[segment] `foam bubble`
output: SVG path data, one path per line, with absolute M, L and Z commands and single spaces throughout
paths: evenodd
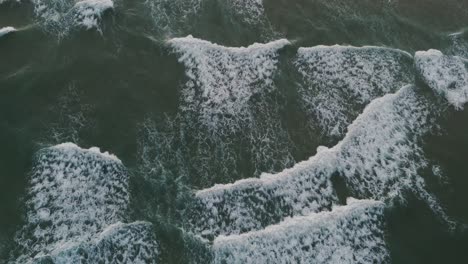
M 214 263 L 306 263 L 312 261 L 319 263 L 389 263 L 389 255 L 384 238 L 383 203 L 367 200 L 360 201 L 354 200 L 349 200 L 349 205 L 334 208 L 332 212 L 315 213 L 307 216 L 291 218 L 286 220 L 280 224 L 268 227 L 264 230 L 238 235 L 217 238 L 214 242 Z
M 150 12 L 151 16 L 158 31 L 165 33 L 174 34 L 178 33 L 184 29 L 190 27 L 190 22 L 193 17 L 200 12 L 203 0 L 145 0 L 145 7 L 147 7 Z
M 447 50 L 447 55 L 455 55 L 460 56 L 464 58 L 468 58 L 468 43 L 467 39 L 468 31 L 467 29 L 463 29 L 465 30 L 459 32 L 453 33 L 448 35 L 448 38 L 451 43 L 451 45 Z
M 2 27 L 4 28 L 0 28 L 0 37 L 2 37 L 13 32 L 14 32 L 18 31 L 13 27 Z
M 193 162 L 198 170 L 200 175 L 210 177 L 220 171 L 209 169 L 218 164 L 222 173 L 217 177 L 224 179 L 239 179 L 238 173 L 239 161 L 245 156 L 249 157 L 256 172 L 265 171 L 271 171 L 290 163 L 292 159 L 289 153 L 289 137 L 282 127 L 277 99 L 278 91 L 272 81 L 277 69 L 279 50 L 290 43 L 284 39 L 264 44 L 257 43 L 247 47 L 226 47 L 188 36 L 189 37 L 170 39 L 169 44 L 179 56 L 179 61 L 185 65 L 187 80 L 181 91 L 180 115 L 183 131 L 190 131 L 194 137 L 193 143 L 197 144 L 196 151 L 196 157 L 189 157 L 198 160 Z M 213 164 L 212 160 L 217 160 L 217 164 Z
M 60 247 L 55 250 L 50 255 L 39 257 L 33 260 L 33 263 L 43 263 L 47 261 L 58 264 L 63 263 L 101 263 L 105 264 L 116 263 L 157 263 L 158 255 L 158 246 L 154 239 L 152 223 L 146 222 L 136 222 L 128 224 L 124 224 L 119 222 L 108 227 L 89 242 L 67 245 Z
M 220 10 L 215 10 L 226 17 L 229 17 L 228 21 L 234 21 L 245 26 L 254 27 L 258 28 L 260 31 L 264 31 L 266 26 L 270 31 L 270 26 L 265 14 L 262 0 L 224 0 L 216 2 L 213 6 L 213 2 L 205 0 L 145 0 L 145 7 L 149 9 L 155 25 L 156 29 L 162 33 L 172 36 L 186 34 L 193 31 L 193 23 L 201 19 L 206 15 L 206 11 L 213 12 L 213 10 L 205 10 L 206 6 L 220 8 Z
M 66 143 L 61 143 L 50 148 L 53 149 L 60 149 L 64 151 L 69 150 L 73 152 L 74 151 L 82 151 L 92 153 L 94 153 L 102 158 L 110 159 L 115 161 L 121 163 L 121 160 L 116 156 L 106 151 L 107 152 L 101 152 L 99 147 L 92 147 L 88 149 L 83 149 L 73 143 L 68 142 Z
M 298 215 L 306 215 L 312 212 L 322 211 L 331 208 L 332 204 L 337 201 L 329 176 L 335 169 L 335 162 L 329 152 L 321 152 L 321 155 L 317 155 L 306 161 L 296 164 L 293 168 L 287 169 L 280 173 L 274 174 L 263 174 L 260 179 L 252 178 L 238 181 L 232 184 L 222 185 L 216 185 L 211 188 L 196 192 L 196 200 L 188 212 L 190 230 L 205 237 L 211 237 L 219 235 L 237 234 L 253 230 L 258 230 L 272 224 L 277 223 L 289 216 Z
M 412 82 L 413 78 L 412 56 L 404 51 L 379 47 L 360 47 L 336 46 L 320 46 L 309 48 L 300 48 L 295 63 L 304 80 L 304 85 L 299 87 L 299 93 L 301 97 L 301 102 L 305 111 L 309 114 L 312 125 L 318 124 L 321 131 L 328 136 L 340 136 L 344 135 L 348 126 L 371 100 L 396 91 L 401 87 Z
M 114 8 L 114 4 L 112 0 L 85 0 L 77 2 L 74 6 L 73 9 L 75 13 L 74 18 L 75 16 L 75 24 L 79 25 L 87 29 L 95 28 L 99 28 L 99 22 L 102 18 L 102 14 L 106 11 Z
M 225 0 L 224 3 L 229 6 L 229 11 L 240 17 L 243 22 L 250 25 L 264 25 L 266 20 L 264 7 L 263 4 L 263 0 Z
M 442 94 L 447 100 L 447 101 L 457 109 L 463 109 L 464 104 L 468 101 L 468 76 L 467 65 L 468 61 L 456 56 L 448 56 L 437 50 L 430 50 L 428 51 L 418 51 L 415 56 L 415 63 L 417 71 L 424 82 L 430 87 L 438 93 Z
M 66 143 L 41 150 L 36 155 L 26 199 L 26 222 L 23 228 L 17 234 L 16 241 L 21 249 L 23 256 L 41 256 L 50 254 L 65 247 L 71 246 L 89 241 L 108 226 L 114 223 L 125 220 L 129 200 L 127 172 L 122 163 L 114 156 L 107 153 L 101 153 L 98 148 L 82 149 L 72 143 Z
M 36 15 L 39 19 L 42 25 L 46 30 L 57 33 L 59 35 L 66 35 L 73 27 L 81 27 L 87 29 L 95 28 L 100 31 L 99 22 L 101 21 L 103 13 L 107 10 L 115 8 L 112 0 L 55 0 L 51 1 L 39 0 L 33 0 Z
M 222 46 L 188 36 L 189 37 L 172 39 L 168 42 L 180 56 L 179 61 L 186 65 L 186 74 L 189 79 L 183 91 L 184 110 L 194 110 L 195 106 L 200 104 L 200 118 L 208 125 L 215 128 L 223 121 L 220 115 L 226 115 L 243 118 L 248 118 L 251 114 L 248 109 L 248 104 L 251 97 L 257 94 L 268 92 L 274 89 L 272 78 L 277 67 L 278 50 L 290 43 L 284 39 L 264 44 L 254 44 L 248 47 L 235 48 Z
M 432 131 L 439 108 L 415 86 L 406 86 L 397 92 L 372 101 L 363 112 L 349 127 L 345 138 L 332 148 L 320 148 L 317 154 L 308 160 L 297 164 L 292 168 L 274 175 L 266 174 L 259 179 L 248 179 L 225 185 L 218 185 L 198 192 L 192 210 L 188 213 L 193 215 L 189 226 L 195 232 L 208 237 L 219 234 L 236 234 L 252 230 L 257 230 L 283 219 L 287 216 L 303 215 L 313 212 L 325 210 L 338 199 L 331 185 L 331 176 L 338 175 L 344 179 L 351 194 L 360 198 L 387 201 L 402 199 L 405 191 L 414 192 L 445 220 L 449 221 L 438 202 L 427 190 L 424 179 L 419 176 L 419 171 L 428 165 L 422 147 L 423 137 Z

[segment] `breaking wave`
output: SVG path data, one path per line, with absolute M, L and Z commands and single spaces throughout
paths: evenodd
M 13 32 L 18 31 L 13 27 L 2 27 L 4 28 L 0 28 L 0 38 L 4 36 Z
M 433 93 L 427 93 L 426 88 L 411 85 L 401 88 L 398 92 L 373 100 L 349 127 L 345 138 L 332 148 L 319 147 L 317 154 L 308 160 L 297 164 L 292 168 L 277 174 L 264 174 L 258 179 L 247 179 L 225 185 L 219 185 L 197 192 L 195 201 L 188 213 L 188 227 L 196 233 L 209 238 L 221 235 L 237 234 L 253 230 L 257 230 L 278 222 L 289 216 L 303 215 L 328 209 L 337 199 L 331 180 L 336 175 L 344 180 L 351 195 L 363 199 L 372 199 L 392 202 L 403 200 L 406 192 L 414 193 L 427 203 L 447 224 L 452 224 L 434 195 L 430 193 L 424 179 L 418 173 L 429 165 L 423 152 L 424 136 L 429 135 L 437 126 L 437 120 L 446 108 L 443 107 L 446 101 L 434 98 Z M 421 52 L 416 57 L 416 67 L 423 76 L 425 71 L 457 71 L 459 65 L 431 64 L 421 63 Z M 428 83 L 436 94 L 450 91 L 449 87 Z M 464 75 L 455 75 L 457 83 L 463 83 Z M 449 74 L 446 80 L 452 80 L 453 76 Z M 467 103 L 462 100 L 456 103 Z M 436 79 L 445 77 L 438 75 Z
M 154 261 L 157 253 L 156 242 L 151 237 L 151 224 L 147 223 L 121 224 L 127 218 L 129 198 L 127 172 L 121 161 L 116 157 L 106 152 L 102 153 L 98 148 L 82 149 L 72 143 L 65 143 L 39 151 L 36 156 L 26 197 L 26 217 L 24 227 L 17 233 L 16 240 L 19 250 L 19 257 L 15 263 L 40 263 L 46 259 L 53 260 L 57 263 L 67 263 L 82 260 L 110 263 L 112 258 L 124 259 L 137 261 L 145 259 Z M 117 254 L 111 250 L 116 248 L 123 250 Z
M 44 0 L 33 0 L 34 9 L 40 23 L 46 31 L 49 31 L 61 36 L 67 35 L 69 31 L 75 28 L 83 28 L 88 30 L 94 28 L 100 31 L 99 25 L 103 15 L 106 11 L 114 8 L 114 2 L 111 0 L 81 0 L 77 1 L 71 0 L 54 0 L 50 1 Z
M 243 159 L 247 161 L 253 174 L 258 174 L 263 171 L 281 170 L 293 161 L 289 149 L 291 145 L 286 130 L 282 128 L 278 103 L 279 93 L 274 84 L 273 79 L 276 74 L 279 50 L 290 43 L 286 40 L 280 40 L 265 44 L 255 44 L 245 48 L 230 48 L 190 37 L 173 39 L 168 42 L 185 67 L 187 82 L 181 87 L 181 96 L 174 134 L 184 135 L 180 140 L 190 149 L 184 157 L 195 172 L 201 186 L 217 182 L 242 178 L 240 171 Z
M 468 101 L 468 72 L 467 70 L 468 60 L 455 56 L 451 56 L 443 55 L 440 51 L 434 50 L 430 50 L 425 52 L 421 51 L 416 53 L 415 59 L 416 61 L 416 67 L 421 77 L 426 84 L 437 92 L 443 95 L 451 105 L 458 109 L 463 109 L 463 105 Z
M 225 237 L 218 237 L 214 242 L 214 263 L 307 263 L 312 260 L 316 263 L 389 263 L 389 255 L 385 242 L 383 212 L 383 203 L 369 200 L 357 200 L 349 199 L 347 206 L 336 207 L 330 212 L 315 213 L 307 216 L 291 218 L 277 225 L 270 226 L 263 230 L 244 234 Z
M 401 87 L 412 82 L 414 78 L 411 55 L 403 51 L 386 48 L 374 47 L 364 47 L 360 48 L 341 46 L 319 46 L 310 48 L 300 48 L 295 63 L 304 80 L 304 84 L 299 87 L 299 92 L 304 110 L 308 113 L 311 126 L 318 125 L 320 130 L 327 136 L 342 137 L 346 132 L 346 128 L 371 100 L 396 91 Z

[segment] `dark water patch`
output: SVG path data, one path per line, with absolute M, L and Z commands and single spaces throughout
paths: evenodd
M 434 263 L 463 263 L 467 261 L 466 249 L 468 245 L 468 236 L 465 230 L 459 230 L 455 233 L 451 233 L 434 218 L 432 212 L 417 199 L 413 196 L 409 196 L 404 205 L 391 208 L 387 214 L 388 242 L 391 255 L 392 263 L 413 263 L 417 264 Z
M 393 5 L 394 5 L 398 15 L 405 17 L 431 30 L 448 31 L 455 30 L 460 27 L 465 27 L 468 23 L 468 2 L 461 0 L 448 0 L 444 1 L 432 0 L 401 0 L 399 1 L 394 1 Z
M 264 5 L 269 18 L 275 29 L 290 39 L 300 39 L 303 46 L 313 46 L 321 44 L 327 45 L 340 44 L 349 44 L 357 46 L 367 45 L 386 46 L 412 51 L 436 47 L 440 46 L 441 40 L 437 33 L 427 28 L 400 18 L 391 1 L 350 1 L 336 0 L 332 1 L 316 0 L 311 1 L 297 0 L 293 1 L 279 0 L 267 0 Z
M 303 110 L 298 102 L 301 102 L 301 96 L 298 92 L 298 88 L 301 84 L 301 77 L 294 63 L 297 53 L 298 45 L 293 41 L 293 45 L 285 47 L 280 53 L 278 67 L 278 73 L 275 77 L 275 83 L 282 95 L 281 113 L 281 119 L 284 124 L 293 143 L 291 153 L 296 161 L 300 161 L 305 160 L 314 155 L 318 146 L 323 145 L 332 146 L 334 142 L 326 142 L 319 130 L 311 130 L 311 127 L 307 125 L 309 121 L 307 114 Z
M 34 23 L 32 19 L 34 11 L 34 8 L 31 2 L 27 1 L 6 0 L 2 0 L 0 3 L 0 28 L 4 26 L 13 26 L 18 28 L 26 26 L 30 24 Z
M 466 201 L 468 201 L 468 195 L 466 191 L 468 187 L 468 180 L 466 176 L 468 173 L 468 143 L 466 136 L 468 132 L 468 128 L 465 124 L 468 117 L 468 112 L 466 109 L 462 111 L 453 111 L 442 120 L 440 124 L 442 132 L 427 139 L 426 150 L 431 161 L 435 164 L 432 173 L 432 181 L 434 186 L 442 181 L 442 185 L 435 189 L 449 212 L 461 226 L 468 224 L 468 212 L 466 209 Z M 428 171 L 427 174 L 431 175 Z
M 33 147 L 28 140 L 32 135 L 27 132 L 13 127 L 13 125 L 0 114 L 1 123 L 0 124 L 0 143 L 2 147 L 0 151 L 0 213 L 2 216 L 0 219 L 0 262 L 8 257 L 9 252 L 13 246 L 13 236 L 15 231 L 19 228 L 21 221 L 22 204 L 20 198 L 24 193 L 24 187 L 26 183 L 26 178 L 28 171 L 32 163 Z

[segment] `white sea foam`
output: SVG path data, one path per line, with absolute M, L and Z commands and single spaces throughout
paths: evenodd
M 404 51 L 379 47 L 360 47 L 362 48 L 343 46 L 319 46 L 310 48 L 300 48 L 295 63 L 304 80 L 304 85 L 300 86 L 299 92 L 303 107 L 309 115 L 312 126 L 317 124 L 326 136 L 343 136 L 346 132 L 346 128 L 371 100 L 389 93 L 393 93 L 403 86 L 412 83 L 414 77 L 412 56 Z
M 147 7 L 150 12 L 151 16 L 158 31 L 168 34 L 175 34 L 180 32 L 184 29 L 190 27 L 191 18 L 195 17 L 201 10 L 203 0 L 145 0 L 145 7 Z
M 203 17 L 205 13 L 204 7 L 214 4 L 208 0 L 145 0 L 145 6 L 149 9 L 157 30 L 168 35 L 173 36 L 192 32 L 192 23 Z M 249 27 L 258 27 L 259 30 L 264 30 L 263 26 L 269 27 L 265 14 L 262 0 L 222 0 L 215 4 L 222 9 L 217 12 L 221 12 L 224 17 L 229 17 L 229 20 L 240 22 Z
M 263 25 L 265 18 L 265 12 L 263 4 L 263 0 L 224 0 L 223 4 L 224 3 L 229 6 L 229 11 L 236 15 L 240 16 L 242 21 L 250 25 Z
M 416 53 L 415 60 L 416 68 L 420 76 L 424 82 L 438 93 L 442 94 L 448 101 L 452 105 L 457 109 L 463 109 L 463 105 L 468 101 L 468 73 L 467 69 L 468 61 L 456 56 L 447 56 L 436 50 L 430 50 L 428 51 L 420 51 Z
M 18 31 L 13 27 L 2 27 L 4 28 L 0 28 L 0 37 L 2 37 L 13 32 Z
M 225 237 L 221 236 L 214 241 L 214 263 L 311 263 L 369 263 L 389 263 L 389 253 L 385 244 L 383 213 L 383 203 L 369 200 L 357 200 L 349 199 L 347 206 L 335 207 L 332 212 L 315 213 L 307 216 L 290 218 L 277 225 L 270 226 L 263 230 L 244 234 Z
M 73 27 L 81 27 L 87 29 L 95 28 L 100 31 L 99 24 L 103 14 L 106 10 L 113 9 L 114 5 L 113 0 L 53 0 L 49 1 L 43 0 L 32 0 L 34 5 L 36 15 L 39 19 L 41 24 L 46 30 L 54 32 L 60 35 L 66 35 Z
M 359 198 L 389 201 L 403 198 L 404 191 L 410 191 L 415 193 L 428 203 L 430 207 L 446 220 L 446 216 L 436 200 L 427 190 L 424 179 L 419 176 L 419 171 L 427 165 L 422 146 L 422 137 L 431 131 L 434 125 L 436 116 L 440 109 L 415 86 L 406 86 L 397 92 L 372 101 L 363 112 L 348 128 L 348 132 L 343 140 L 331 149 L 321 147 L 316 155 L 306 161 L 299 163 L 292 168 L 274 175 L 265 174 L 259 179 L 248 179 L 225 185 L 218 185 L 196 193 L 196 201 L 189 214 L 194 215 L 189 225 L 194 232 L 206 236 L 221 234 L 236 234 L 252 230 L 257 230 L 273 223 L 281 221 L 286 216 L 302 215 L 326 209 L 337 199 L 330 182 L 333 175 L 339 175 L 344 179 L 351 194 Z
M 277 68 L 278 56 L 278 50 L 290 43 L 284 39 L 264 44 L 254 44 L 248 47 L 235 48 L 223 46 L 189 36 L 185 38 L 175 38 L 168 42 L 180 56 L 179 61 L 186 65 L 186 74 L 189 79 L 183 91 L 184 110 L 200 110 L 200 118 L 208 125 L 216 129 L 219 123 L 224 121 L 219 116 L 232 116 L 240 118 L 248 118 L 251 114 L 248 108 L 249 99 L 256 94 L 267 93 L 274 89 L 273 76 Z
M 211 175 L 220 171 L 211 171 L 205 168 L 217 165 L 212 162 L 215 158 L 220 167 L 229 168 L 220 178 L 228 179 L 237 174 L 232 170 L 236 170 L 242 152 L 249 156 L 256 171 L 271 171 L 275 167 L 283 168 L 292 161 L 289 151 L 290 144 L 288 135 L 282 127 L 278 105 L 276 98 L 278 91 L 273 82 L 273 78 L 276 73 L 278 60 L 279 50 L 290 43 L 284 39 L 264 44 L 254 44 L 248 47 L 226 47 L 190 37 L 171 39 L 169 44 L 179 56 L 179 61 L 185 65 L 187 80 L 181 92 L 180 114 L 184 124 L 182 129 L 188 131 L 197 131 L 194 142 L 199 145 L 197 149 L 199 161 L 194 162 L 202 175 Z M 237 150 L 233 148 L 240 148 L 244 143 L 249 143 L 248 149 Z
M 55 264 L 78 263 L 101 263 L 105 264 L 118 263 L 157 263 L 158 253 L 158 246 L 154 238 L 152 224 L 148 222 L 136 222 L 128 224 L 124 224 L 120 222 L 109 226 L 103 231 L 88 242 L 62 245 L 53 251 L 50 255 L 38 257 L 32 260 L 32 263 L 43 263 L 48 261 Z
M 99 28 L 99 22 L 102 18 L 102 14 L 106 11 L 114 8 L 114 4 L 112 0 L 85 0 L 81 1 L 77 1 L 73 8 L 75 15 L 75 23 L 87 29 L 95 28 Z
M 451 46 L 443 52 L 449 55 L 453 55 L 460 56 L 466 59 L 468 59 L 468 28 L 466 28 L 458 32 L 452 33 L 447 36 L 450 42 L 451 42 Z
M 237 181 L 235 184 L 219 185 L 196 193 L 196 201 L 189 212 L 190 230 L 205 237 L 211 237 L 219 235 L 237 234 L 253 230 L 258 230 L 268 225 L 277 223 L 289 216 L 298 215 L 306 215 L 310 213 L 329 209 L 337 199 L 329 177 L 335 169 L 335 162 L 329 152 L 323 152 L 323 154 L 315 156 L 309 160 L 297 164 L 292 168 L 277 174 L 263 174 L 260 179 L 254 178 Z
M 35 163 L 31 175 L 30 184 L 27 190 L 26 209 L 26 224 L 17 234 L 16 240 L 24 255 L 18 262 L 23 261 L 24 256 L 44 256 L 73 245 L 88 242 L 108 226 L 114 223 L 125 220 L 129 200 L 127 171 L 120 161 L 114 156 L 107 153 L 101 153 L 98 148 L 82 149 L 70 142 L 41 150 L 36 156 Z

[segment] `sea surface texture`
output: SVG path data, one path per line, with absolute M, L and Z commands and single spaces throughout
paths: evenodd
M 468 0 L 0 0 L 0 264 L 125 264 L 237 264 L 355 264 L 452 264 L 468 263 Z

